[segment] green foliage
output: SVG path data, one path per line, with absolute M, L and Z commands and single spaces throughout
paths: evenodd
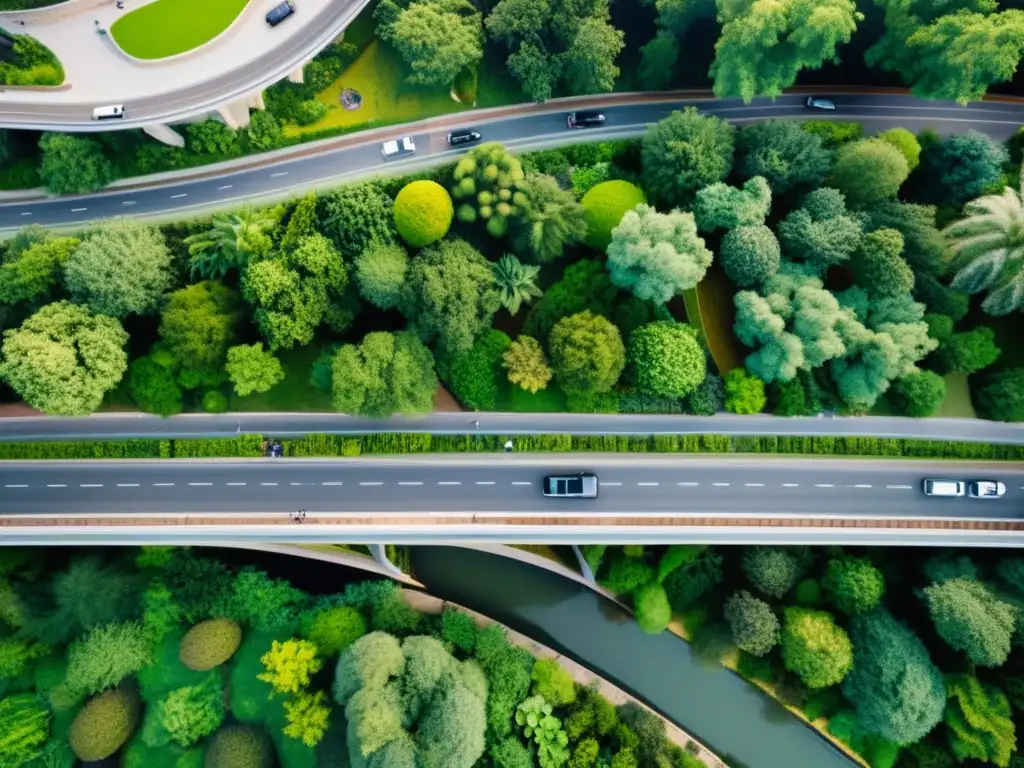
M 545 388 L 552 378 L 553 374 L 539 342 L 531 336 L 522 335 L 510 344 L 503 356 L 502 360 L 507 373 L 509 382 L 531 393 L 535 393 Z
M 804 573 L 808 564 L 808 554 L 800 548 L 792 548 L 756 546 L 744 548 L 741 565 L 744 572 L 755 588 L 762 593 L 771 597 L 780 598 L 788 592 Z
M 235 154 L 238 148 L 238 136 L 237 131 L 224 123 L 214 119 L 207 119 L 203 121 L 189 124 L 185 129 L 186 137 L 186 146 L 192 153 L 228 156 Z
M 590 247 L 602 252 L 607 249 L 612 240 L 612 233 L 619 225 L 625 215 L 646 201 L 643 191 L 632 183 L 622 180 L 611 180 L 595 185 L 582 197 L 583 217 L 587 227 L 585 241 Z
M 727 275 L 738 287 L 751 287 L 759 285 L 777 272 L 781 263 L 781 250 L 776 236 L 768 227 L 759 224 L 752 226 L 740 226 L 727 232 L 722 239 L 720 253 L 721 263 Z
M 499 300 L 502 306 L 512 315 L 517 314 L 524 302 L 529 303 L 534 298 L 540 297 L 542 293 L 535 283 L 540 270 L 539 266 L 531 265 L 523 265 L 515 255 L 505 254 L 496 262 L 492 264 L 494 281 L 499 293 Z
M 68 651 L 68 666 L 66 684 L 73 691 L 85 694 L 93 694 L 117 685 L 126 677 L 133 674 L 150 663 L 152 656 L 152 646 L 150 637 L 140 622 L 126 622 L 99 626 L 71 644 Z
M 555 178 L 546 174 L 530 173 L 517 183 L 518 217 L 514 233 L 514 241 L 520 251 L 529 252 L 537 262 L 545 263 L 562 256 L 566 247 L 582 240 L 587 234 L 584 208 L 575 198 L 572 191 L 562 189 Z M 574 169 L 574 190 L 579 189 L 584 180 L 578 177 Z M 598 178 L 587 189 L 591 188 L 605 178 Z
M 561 721 L 552 715 L 552 705 L 546 702 L 543 697 L 535 695 L 521 702 L 517 708 L 515 718 L 525 737 L 532 740 L 537 746 L 538 762 L 542 768 L 559 768 L 569 760 L 568 737 L 561 725 Z
M 642 153 L 644 178 L 649 195 L 660 205 L 668 208 L 689 205 L 698 189 L 724 180 L 732 168 L 734 137 L 734 128 L 721 118 L 698 114 L 696 108 L 688 107 L 682 111 L 676 111 L 650 128 L 644 137 Z
M 743 126 L 738 132 L 736 142 L 737 164 L 740 175 L 744 178 L 764 177 L 774 194 L 782 194 L 794 189 L 807 188 L 817 188 L 823 182 L 831 167 L 832 158 L 821 136 L 802 128 L 798 122 L 787 120 L 772 120 Z
M 691 326 L 681 323 L 662 321 L 647 324 L 634 331 L 630 336 L 627 358 L 633 379 L 640 390 L 647 393 L 672 398 L 682 398 L 693 392 L 706 376 L 706 355 L 696 338 L 696 333 Z
M 138 719 L 138 700 L 132 693 L 123 689 L 108 690 L 90 699 L 78 713 L 71 725 L 68 734 L 69 743 L 76 756 L 84 762 L 103 760 L 116 752 L 130 738 Z
M 889 393 L 889 400 L 898 414 L 920 418 L 935 415 L 946 396 L 946 384 L 944 379 L 933 371 L 922 370 L 904 376 L 894 381 Z
M 618 288 L 632 292 L 638 298 L 664 304 L 674 296 L 694 287 L 702 280 L 714 257 L 698 235 L 693 215 L 679 210 L 663 215 L 650 206 L 640 204 L 625 213 L 612 231 L 610 243 L 606 246 L 608 256 L 607 265 L 612 283 Z
M 497 405 L 504 356 L 511 346 L 511 341 L 507 335 L 499 331 L 491 330 L 485 332 L 470 350 L 455 356 L 451 364 L 451 373 L 449 383 L 452 394 L 466 407 L 473 410 L 495 410 Z
M 144 356 L 133 361 L 129 367 L 129 389 L 133 401 L 144 411 L 166 417 L 180 413 L 183 409 L 183 394 L 173 375 L 173 370 L 164 366 L 154 356 Z
M 1001 666 L 1008 658 L 1017 612 L 1013 606 L 1000 600 L 981 582 L 963 578 L 954 578 L 924 588 L 925 600 L 937 632 L 949 646 L 965 652 L 972 663 L 982 666 Z
M 883 139 L 873 138 L 860 140 L 843 146 L 838 150 L 832 174 L 832 182 L 843 193 L 852 205 L 868 205 L 895 196 L 910 172 L 907 160 L 899 149 Z
M 251 114 L 249 125 L 244 129 L 246 138 L 250 147 L 259 152 L 269 151 L 277 147 L 281 144 L 283 134 L 280 123 L 274 115 L 267 111 L 257 110 Z
M 226 396 L 221 392 L 217 390 L 210 390 L 203 394 L 200 404 L 201 409 L 206 413 L 225 413 L 228 409 L 228 401 Z
M 48 738 L 51 715 L 44 702 L 37 695 L 26 693 L 6 697 L 0 700 L 0 764 L 14 768 L 28 764 L 41 754 Z
M 772 191 L 764 177 L 755 176 L 747 181 L 742 188 L 732 187 L 721 182 L 712 184 L 697 191 L 693 214 L 701 231 L 712 231 L 716 229 L 734 229 L 738 227 L 754 226 L 763 224 L 771 208 Z
M 600 315 L 610 316 L 618 292 L 612 284 L 609 274 L 601 262 L 593 260 L 582 260 L 568 267 L 563 274 L 562 279 L 550 287 L 529 313 L 523 331 L 537 339 L 546 339 L 557 322 L 565 317 L 587 310 Z
M 693 606 L 698 600 L 721 583 L 724 577 L 722 556 L 709 547 L 699 551 L 683 565 L 671 571 L 662 583 L 674 613 L 681 613 Z
M 914 134 L 907 129 L 896 127 L 876 134 L 878 138 L 891 144 L 898 149 L 907 161 L 908 169 L 912 172 L 920 163 L 921 146 Z
M 301 692 L 295 698 L 285 701 L 284 706 L 288 723 L 283 732 L 285 736 L 301 741 L 306 747 L 315 747 L 325 735 L 329 724 L 330 710 L 325 693 L 320 690 L 314 693 Z
M 659 582 L 650 582 L 637 589 L 633 597 L 634 606 L 638 624 L 646 634 L 657 634 L 663 632 L 670 622 L 672 613 L 666 592 Z
M 164 698 L 153 703 L 147 708 L 142 730 L 142 739 L 147 746 L 156 747 L 164 746 L 172 742 L 183 747 L 188 747 L 214 732 L 220 725 L 225 715 L 223 690 L 220 675 L 216 673 L 209 673 L 201 684 L 172 691 Z
M 248 624 L 256 629 L 267 630 L 292 627 L 307 599 L 307 594 L 293 587 L 287 580 L 270 578 L 267 573 L 251 567 L 245 567 L 232 577 L 230 588 L 225 590 L 213 607 L 214 614 Z
M 230 619 L 219 618 L 202 622 L 192 627 L 181 640 L 179 654 L 181 662 L 190 669 L 200 671 L 210 670 L 228 661 L 238 649 L 242 639 L 242 630 L 238 623 Z
M 223 278 L 233 270 L 243 271 L 252 259 L 268 254 L 273 244 L 267 232 L 278 224 L 276 217 L 247 205 L 235 214 L 216 214 L 212 217 L 210 229 L 194 233 L 184 239 L 190 258 L 190 271 L 193 278 L 200 277 L 206 279 Z
M 534 664 L 531 675 L 532 682 L 531 694 L 542 697 L 554 707 L 560 707 L 573 704 L 576 699 L 576 694 L 573 680 L 569 673 L 555 659 L 540 659 Z
M 830 600 L 842 612 L 851 615 L 863 613 L 874 608 L 880 603 L 885 591 L 885 584 L 883 574 L 866 558 L 844 557 L 829 560 L 821 584 Z
M 276 703 L 272 700 L 274 693 L 272 686 L 258 678 L 264 669 L 261 659 L 270 649 L 274 640 L 288 636 L 284 631 L 270 632 L 251 631 L 245 637 L 239 649 L 231 660 L 228 688 L 229 692 L 229 708 L 234 718 L 245 723 L 262 723 L 268 720 Z
M 849 710 L 843 710 L 830 717 L 828 723 L 828 732 L 841 741 L 847 744 L 873 768 L 893 768 L 900 756 L 900 747 L 874 734 L 864 732 L 855 713 Z
M 761 412 L 765 407 L 767 400 L 765 392 L 764 383 L 761 379 L 751 375 L 744 368 L 734 368 L 724 378 L 725 408 L 732 413 L 743 414 L 752 414 Z
M 475 647 L 478 632 L 474 620 L 468 613 L 446 606 L 441 615 L 441 634 L 444 640 L 456 649 L 471 655 Z
M 755 597 L 748 592 L 742 590 L 735 593 L 725 604 L 725 618 L 729 624 L 733 640 L 738 648 L 754 656 L 764 656 L 778 644 L 780 637 L 780 626 L 778 618 L 767 603 Z
M 384 310 L 396 308 L 399 304 L 409 267 L 409 257 L 404 247 L 396 243 L 386 243 L 372 242 L 355 260 L 355 278 L 362 298 L 379 308 Z
M 402 331 L 397 333 L 375 332 L 367 334 L 359 345 L 343 345 L 335 354 L 332 367 L 332 402 L 335 409 L 346 413 L 382 418 L 398 413 L 411 415 L 429 412 L 433 406 L 433 395 L 437 388 L 433 354 L 410 331 Z
M 952 752 L 960 762 L 972 758 L 1004 767 L 1009 765 L 1012 753 L 1016 750 L 1015 727 L 1006 695 L 997 687 L 983 685 L 976 677 L 969 675 L 952 675 L 947 678 L 947 703 L 943 720 L 946 726 L 947 741 Z
M 844 194 L 830 187 L 812 190 L 805 198 L 801 207 L 793 211 L 779 223 L 777 229 L 782 248 L 788 258 L 805 262 L 818 274 L 824 274 L 829 268 L 843 263 L 852 255 L 862 239 L 861 222 L 847 210 Z
M 995 374 L 988 378 L 983 385 L 972 393 L 974 402 L 981 416 L 992 420 L 1017 422 L 1024 421 L 1024 368 L 1010 368 Z
M 853 665 L 853 650 L 850 639 L 846 632 L 834 623 L 834 617 L 826 612 L 794 607 L 785 608 L 785 616 L 781 638 L 782 655 L 786 668 L 798 675 L 804 684 L 813 689 L 835 685 L 842 681 Z
M 950 334 L 946 339 L 940 340 L 939 348 L 934 352 L 932 358 L 940 372 L 953 372 L 974 373 L 988 367 L 999 358 L 1001 351 L 995 343 L 995 333 L 989 326 L 979 326 L 968 331 Z
M 711 416 L 723 409 L 725 400 L 724 381 L 721 377 L 709 372 L 703 380 L 688 397 L 686 402 L 687 410 L 695 415 Z
M 339 654 L 367 631 L 366 622 L 362 615 L 354 608 L 347 606 L 320 607 L 303 614 L 301 633 L 303 638 L 315 644 L 321 657 L 329 658 Z
M 375 631 L 363 636 L 349 646 L 342 654 L 337 664 L 333 691 L 335 700 L 344 706 L 360 689 L 383 688 L 391 678 L 400 674 L 404 666 L 405 660 L 399 641 L 394 637 L 383 632 Z
M 40 163 L 39 175 L 48 191 L 53 194 L 85 194 L 104 187 L 113 180 L 114 172 L 113 166 L 103 153 L 100 144 L 93 139 L 61 133 L 44 133 L 38 141 L 42 155 Z
M 80 242 L 77 238 L 65 237 L 54 237 L 47 235 L 46 239 L 28 246 L 19 252 L 9 252 L 0 267 L 0 303 L 11 306 L 22 305 L 34 311 L 53 299 L 61 284 L 63 267 Z
M 628 557 L 622 550 L 616 550 L 612 558 L 607 572 L 601 579 L 602 586 L 617 595 L 625 595 L 654 580 L 656 576 L 655 568 L 641 558 Z
M 450 87 L 461 70 L 475 67 L 483 56 L 480 12 L 467 0 L 424 0 L 400 4 L 392 0 L 383 0 L 374 13 L 378 35 L 397 49 L 410 71 L 405 81 L 412 85 Z
M 216 370 L 222 367 L 226 358 L 227 350 L 235 340 L 239 323 L 242 319 L 239 298 L 236 292 L 215 281 L 202 281 L 169 294 L 161 314 L 159 333 L 167 349 L 177 360 L 182 361 L 190 368 L 202 370 Z
M 296 694 L 309 685 L 311 677 L 323 666 L 323 660 L 317 656 L 317 646 L 307 640 L 291 639 L 283 642 L 273 641 L 271 649 L 261 659 L 266 671 L 257 677 L 272 686 L 276 692 Z
M 857 283 L 873 295 L 885 297 L 901 296 L 911 291 L 915 280 L 913 272 L 902 256 L 904 242 L 901 234 L 896 229 L 879 229 L 866 234 L 852 260 L 853 270 Z
M 490 235 L 501 238 L 507 231 L 510 221 L 520 214 L 520 207 L 525 201 L 525 195 L 515 193 L 519 184 L 525 177 L 520 161 L 499 143 L 491 142 L 476 146 L 460 159 L 453 172 L 452 197 L 460 203 L 456 213 L 462 223 L 469 224 L 481 219 Z
M 230 725 L 217 731 L 210 743 L 205 757 L 205 768 L 270 768 L 273 762 L 271 744 L 262 728 L 244 725 Z
M 1009 155 L 1003 144 L 983 133 L 973 130 L 966 133 L 953 135 L 928 152 L 922 166 L 931 182 L 930 187 L 942 203 L 958 206 L 969 200 L 978 197 L 1001 180 L 1003 167 L 1008 161 Z
M 392 200 L 384 193 L 378 184 L 371 182 L 355 185 L 347 185 L 318 199 L 317 216 L 321 231 L 330 238 L 346 262 L 354 260 L 374 243 L 387 244 L 393 242 L 397 234 L 394 228 Z
M 206 671 L 195 671 L 183 664 L 180 658 L 180 644 L 185 633 L 182 628 L 176 626 L 155 644 L 153 652 L 152 662 L 139 671 L 136 678 L 142 700 L 148 704 L 161 700 L 174 690 L 200 685 L 206 679 Z
M 251 345 L 241 345 L 228 348 L 225 370 L 234 387 L 235 393 L 242 397 L 255 393 L 267 392 L 284 379 L 285 373 L 280 361 L 269 351 L 264 351 L 262 342 Z
M 585 311 L 559 320 L 552 329 L 549 342 L 553 371 L 563 390 L 567 392 L 597 393 L 610 391 L 617 381 L 625 365 L 625 349 L 617 328 L 602 316 Z
M 498 625 L 490 625 L 479 632 L 476 643 L 475 658 L 485 673 L 488 685 L 488 694 L 486 706 L 487 729 L 488 739 L 495 743 L 512 734 L 513 718 L 518 704 L 527 696 L 531 683 L 531 671 L 534 664 L 534 657 L 524 649 L 515 647 L 509 643 L 502 628 Z
M 949 259 L 949 246 L 946 239 L 936 227 L 936 207 L 893 201 L 883 201 L 874 205 L 865 212 L 869 230 L 885 228 L 895 229 L 902 234 L 904 242 L 903 255 L 917 276 L 916 290 L 920 293 L 922 278 L 926 276 L 934 278 L 947 270 Z
M 401 237 L 413 248 L 421 248 L 442 239 L 448 232 L 454 212 L 451 199 L 447 192 L 441 185 L 429 180 L 418 180 L 405 185 L 395 198 L 394 209 L 395 227 Z

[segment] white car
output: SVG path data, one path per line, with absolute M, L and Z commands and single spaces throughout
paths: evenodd
M 805 99 L 805 104 L 806 108 L 829 111 L 835 111 L 836 109 L 835 103 L 830 99 L 810 96 Z
M 412 137 L 403 137 L 399 139 L 387 141 L 382 144 L 382 154 L 385 160 L 414 154 L 416 150 L 415 144 Z
M 1000 498 L 1005 494 L 1006 488 L 1004 484 L 1000 482 L 985 480 L 978 480 L 969 482 L 968 489 L 969 498 L 986 499 Z

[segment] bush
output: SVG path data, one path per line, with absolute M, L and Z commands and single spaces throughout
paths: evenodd
M 301 633 L 303 638 L 315 644 L 320 655 L 326 658 L 336 656 L 356 640 L 365 634 L 367 630 L 366 621 L 356 609 L 348 606 L 322 607 L 303 615 Z
M 311 99 L 303 101 L 299 104 L 294 116 L 296 123 L 301 126 L 307 126 L 316 122 L 326 115 L 329 107 L 325 104 L 316 100 Z
M 760 413 L 765 407 L 767 400 L 763 381 L 751 375 L 744 368 L 735 368 L 726 375 L 724 382 L 726 410 L 738 414 L 751 414 Z
M 741 565 L 744 572 L 757 590 L 771 597 L 780 598 L 790 590 L 806 569 L 806 553 L 798 548 L 756 546 L 744 548 Z
M 454 212 L 451 198 L 448 193 L 441 185 L 429 180 L 419 180 L 407 184 L 398 194 L 394 203 L 394 214 L 395 226 L 400 236 L 413 248 L 422 248 L 443 238 L 449 230 Z
M 449 382 L 452 394 L 466 407 L 473 410 L 493 410 L 497 408 L 500 382 L 504 377 L 504 356 L 512 344 L 511 339 L 503 332 L 491 329 L 485 332 L 468 351 L 455 355 L 451 368 Z
M 988 378 L 982 387 L 972 392 L 974 402 L 981 416 L 988 419 L 1011 422 L 1024 421 L 1024 368 L 1012 368 L 997 373 Z
M 441 633 L 444 640 L 465 653 L 470 654 L 474 651 L 477 637 L 477 628 L 472 617 L 466 612 L 446 607 L 441 614 L 442 626 Z
M 150 663 L 152 658 L 151 639 L 140 622 L 127 622 L 97 627 L 81 638 L 72 643 L 68 651 L 68 667 L 66 683 L 71 690 L 85 694 L 92 694 L 117 685 L 126 677 L 135 673 Z
M 659 583 L 651 582 L 639 588 L 634 595 L 634 605 L 637 621 L 642 630 L 648 634 L 658 634 L 666 629 L 671 619 L 671 608 L 665 590 Z
M 179 654 L 181 662 L 190 669 L 200 671 L 209 670 L 222 664 L 231 658 L 240 645 L 242 637 L 242 629 L 238 623 L 230 619 L 212 619 L 193 626 L 181 640 Z
M 25 693 L 6 697 L 0 701 L 0 765 L 16 768 L 28 764 L 41 754 L 47 740 L 51 715 L 42 699 L 34 694 Z
M 764 656 L 779 642 L 780 628 L 778 619 L 768 604 L 745 591 L 738 591 L 725 603 L 725 617 L 729 623 L 733 639 L 739 649 L 755 656 Z
M 533 682 L 531 690 L 533 695 L 542 697 L 554 707 L 559 707 L 572 704 L 576 699 L 576 695 L 574 681 L 568 672 L 555 659 L 538 659 L 534 665 L 531 676 Z
M 177 689 L 147 708 L 142 731 L 142 739 L 149 746 L 159 747 L 174 743 L 183 747 L 188 747 L 214 732 L 225 718 L 224 693 L 219 672 L 208 673 L 201 684 Z
M 180 413 L 183 409 L 183 394 L 174 377 L 173 372 L 157 362 L 151 355 L 136 359 L 129 367 L 129 388 L 133 401 L 144 411 L 166 417 Z
M 228 401 L 226 396 L 218 390 L 211 390 L 204 393 L 201 402 L 201 407 L 204 412 L 209 413 L 222 413 L 228 411 Z
M 280 123 L 274 115 L 267 111 L 255 111 L 250 118 L 250 123 L 244 130 L 250 147 L 254 150 L 261 152 L 272 150 L 281 144 L 283 134 Z
M 272 696 L 274 692 L 272 686 L 260 679 L 259 675 L 264 669 L 260 658 L 271 648 L 273 641 L 287 635 L 283 632 L 273 633 L 254 631 L 248 633 L 232 660 L 228 689 L 230 709 L 234 717 L 244 723 L 261 723 L 267 720 L 273 708 Z
M 89 700 L 72 722 L 68 735 L 69 744 L 77 757 L 84 762 L 103 760 L 116 752 L 129 738 L 137 723 L 139 705 L 135 695 L 123 688 L 105 692 Z M 207 763 L 212 768 L 220 765 Z
M 833 616 L 828 612 L 792 607 L 786 609 L 781 640 L 783 660 L 787 669 L 798 675 L 804 684 L 813 689 L 830 687 L 842 681 L 853 665 L 853 649 L 850 639 L 844 630 L 836 625 Z
M 5 40 L 10 42 L 10 48 L 5 53 L 5 59 L 0 65 L 0 85 L 8 85 L 25 86 L 29 85 L 46 86 L 55 86 L 64 83 L 65 73 L 59 60 L 49 48 L 36 39 L 28 35 L 11 33 L 4 31 Z
M 690 325 L 668 321 L 648 323 L 634 331 L 629 338 L 627 360 L 631 367 L 631 372 L 638 387 L 646 393 L 671 398 L 682 398 L 692 393 L 706 377 L 706 355 L 696 339 L 696 333 Z
M 643 191 L 635 185 L 623 180 L 601 182 L 589 190 L 583 197 L 581 202 L 584 209 L 584 218 L 587 224 L 586 244 L 598 251 L 604 252 L 611 241 L 612 230 L 619 224 L 626 212 L 646 201 Z
M 220 729 L 213 737 L 206 753 L 205 768 L 270 768 L 273 758 L 270 742 L 262 728 L 242 725 L 235 725 Z
M 879 604 L 885 591 L 885 583 L 882 573 L 866 558 L 845 557 L 829 561 L 821 584 L 831 600 L 840 611 L 852 616 L 872 609 Z

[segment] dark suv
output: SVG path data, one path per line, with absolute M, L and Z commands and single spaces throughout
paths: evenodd
M 290 0 L 286 0 L 271 9 L 266 15 L 265 19 L 269 26 L 275 27 L 295 12 L 295 7 Z
M 457 129 L 447 134 L 447 144 L 452 148 L 475 143 L 481 140 L 482 136 L 478 131 L 471 129 Z
M 571 129 L 603 126 L 605 122 L 605 116 L 601 113 L 597 111 L 579 111 L 569 113 L 567 117 L 567 127 Z

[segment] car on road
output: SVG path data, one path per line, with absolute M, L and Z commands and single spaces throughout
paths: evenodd
M 291 0 L 286 0 L 270 10 L 266 15 L 265 19 L 267 24 L 271 27 L 275 27 L 287 18 L 295 13 L 295 7 Z
M 584 472 L 570 475 L 556 475 L 546 476 L 542 486 L 544 495 L 548 497 L 565 498 L 596 498 L 598 494 L 598 481 L 595 474 Z
M 604 126 L 605 118 L 604 114 L 598 111 L 577 111 L 567 114 L 567 128 L 572 129 Z
M 965 483 L 959 480 L 939 479 L 925 479 L 922 485 L 923 491 L 926 496 L 937 497 L 963 497 L 965 494 Z
M 1005 485 L 1001 482 L 986 480 L 975 480 L 968 483 L 968 494 L 970 498 L 983 499 L 992 499 L 1004 496 L 1006 489 Z
M 416 149 L 413 138 L 409 136 L 384 142 L 382 146 L 382 154 L 385 160 L 411 155 L 415 153 Z
M 472 144 L 480 141 L 482 137 L 479 132 L 473 129 L 456 129 L 447 134 L 447 142 L 448 146 L 453 148 Z
M 99 107 L 93 110 L 92 119 L 96 120 L 123 119 L 125 115 L 125 110 L 123 105 L 111 105 L 109 106 Z
M 808 96 L 805 102 L 805 107 L 813 109 L 831 111 L 835 111 L 836 109 L 835 103 L 830 99 L 820 98 L 821 97 Z

